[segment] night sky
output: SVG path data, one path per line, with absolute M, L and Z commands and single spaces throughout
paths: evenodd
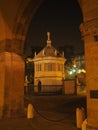
M 51 38 L 53 46 L 57 48 L 60 46 L 72 45 L 73 46 L 76 53 L 82 52 L 83 50 L 83 42 L 81 38 L 81 34 L 79 28 L 79 27 L 82 22 L 82 17 L 81 10 L 76 0 L 45 0 L 47 1 L 41 4 L 43 5 L 41 5 L 32 19 L 28 32 L 26 41 L 25 45 L 26 49 L 25 48 L 25 53 L 27 56 L 31 55 L 31 51 L 33 46 L 39 46 L 43 47 L 46 45 L 47 37 L 47 32 L 50 32 L 51 34 Z

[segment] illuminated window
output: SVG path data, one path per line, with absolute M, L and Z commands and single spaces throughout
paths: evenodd
M 36 64 L 36 71 L 41 71 L 42 69 L 41 64 Z
M 47 71 L 54 71 L 55 69 L 55 64 L 53 63 L 45 63 L 44 66 L 44 70 Z

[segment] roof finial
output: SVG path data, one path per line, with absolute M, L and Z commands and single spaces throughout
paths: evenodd
M 51 46 L 50 34 L 50 32 L 47 32 L 47 38 L 48 36 L 47 42 L 47 46 Z
M 47 32 L 48 40 L 50 40 L 50 32 Z

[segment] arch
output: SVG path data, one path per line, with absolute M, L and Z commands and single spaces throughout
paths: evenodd
M 23 53 L 24 45 L 24 43 L 28 29 L 29 26 L 32 18 L 38 8 L 41 4 L 43 0 L 38 0 L 34 1 L 30 0 L 22 0 L 17 2 L 17 0 L 10 0 L 10 3 L 9 0 L 5 1 L 7 0 L 1 0 L 0 3 L 0 22 L 2 26 L 2 30 L 0 28 L 1 33 L 0 34 L 0 41 L 2 40 L 7 44 L 6 42 L 10 41 L 9 42 L 9 46 L 10 46 L 9 48 L 6 44 L 5 50 L 3 47 L 2 51 L 5 51 L 14 52 L 20 55 L 24 54 Z M 13 44 L 14 42 L 14 46 Z
M 0 90 L 2 94 L 0 97 L 0 118 L 3 116 L 12 117 L 18 110 L 19 114 L 22 109 L 23 112 L 23 99 L 24 71 L 24 62 L 20 55 L 24 54 L 23 53 L 24 43 L 28 29 L 29 26 L 32 18 L 34 14 L 38 8 L 44 0 L 0 0 L 0 23 L 1 27 L 0 32 L 0 65 L 1 69 L 0 70 L 2 70 L 0 74 L 0 82 L 1 80 Z M 83 21 L 84 23 L 80 26 L 84 40 L 85 44 L 85 51 L 86 57 L 87 63 L 86 61 L 87 77 L 87 97 L 88 125 L 90 125 L 89 129 L 98 128 L 98 122 L 97 124 L 98 118 L 98 97 L 97 95 L 95 98 L 94 93 L 96 92 L 98 96 L 98 93 L 98 78 L 97 76 L 98 70 L 96 66 L 98 66 L 98 48 L 97 44 L 94 43 L 96 42 L 97 43 L 98 41 L 93 41 L 95 32 L 98 37 L 98 0 L 78 0 L 80 6 L 82 11 L 83 17 Z M 18 91 L 16 95 L 13 90 L 13 87 Z M 91 70 L 93 70 L 92 75 L 91 74 Z M 20 76 L 21 77 L 17 78 L 19 74 Z M 9 80 L 7 79 L 10 79 L 10 83 L 9 85 Z M 93 103 L 96 106 L 92 106 Z M 92 94 L 93 92 L 93 95 L 89 95 Z M 13 74 L 15 73 L 16 75 Z
M 42 87 L 42 83 L 39 79 L 38 81 L 38 91 L 40 94 Z
M 14 36 L 17 38 L 19 34 L 20 35 L 24 37 L 26 36 L 28 29 L 29 26 L 32 18 L 38 8 L 42 2 L 44 0 L 38 0 L 34 1 L 30 0 L 29 1 L 25 1 L 23 4 L 23 1 L 21 2 L 19 6 L 17 12 L 15 20 L 16 18 L 16 22 L 13 24 L 15 25 L 13 29 Z
M 42 0 L 38 0 L 34 1 L 30 0 L 19 0 L 21 1 L 13 0 L 1 0 L 0 3 L 0 23 L 1 27 L 0 32 L 0 81 L 1 83 L 0 88 L 0 92 L 2 93 L 0 97 L 0 118 L 5 117 L 7 117 L 20 116 L 24 114 L 24 99 L 23 101 L 24 93 L 24 65 L 25 65 L 23 57 L 23 53 L 24 43 L 26 35 L 30 22 L 31 19 L 38 7 L 41 3 Z

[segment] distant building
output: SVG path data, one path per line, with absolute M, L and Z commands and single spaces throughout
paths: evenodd
M 66 60 L 64 57 L 64 53 L 61 54 L 60 52 L 53 47 L 51 43 L 52 43 L 50 38 L 50 34 L 48 31 L 47 36 L 48 37 L 46 46 L 45 46 L 37 55 L 35 51 L 35 55 L 33 59 L 34 63 L 34 91 L 36 92 L 40 91 L 38 92 L 53 92 L 61 90 L 63 85 L 63 79 L 65 78 L 64 69 L 64 64 Z

